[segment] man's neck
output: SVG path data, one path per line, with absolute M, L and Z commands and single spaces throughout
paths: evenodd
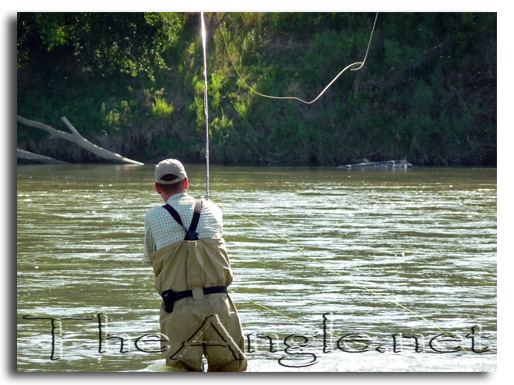
M 177 195 L 181 194 L 186 193 L 186 190 L 185 190 L 178 192 L 174 193 L 167 195 L 169 194 L 163 194 L 161 195 L 165 203 L 167 203 L 170 198 Z

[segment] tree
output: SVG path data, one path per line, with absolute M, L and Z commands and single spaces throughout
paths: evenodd
M 60 50 L 74 58 L 83 71 L 105 76 L 110 75 L 118 71 L 135 76 L 145 72 L 151 79 L 154 75 L 153 70 L 167 67 L 162 55 L 178 41 L 185 22 L 185 14 L 173 13 L 19 13 L 17 22 L 18 36 L 18 68 L 21 68 L 31 60 L 35 60 L 47 51 Z

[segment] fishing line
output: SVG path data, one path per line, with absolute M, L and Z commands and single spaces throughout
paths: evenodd
M 255 225 L 264 229 L 299 249 L 302 253 L 316 262 L 326 269 L 340 277 L 349 281 L 356 285 L 409 312 L 430 325 L 440 331 L 445 335 L 449 335 L 448 333 L 420 314 L 376 291 L 359 282 L 346 277 L 334 270 L 329 268 L 317 259 L 308 254 L 304 249 L 286 237 L 228 208 L 224 208 L 243 219 Z M 306 104 L 311 104 L 317 101 L 334 82 L 347 70 L 355 71 L 359 70 L 364 66 L 369 50 L 378 16 L 378 13 L 376 14 L 366 51 L 363 61 L 353 63 L 345 67 L 323 90 L 316 98 L 308 102 L 296 97 L 279 97 L 262 94 L 256 91 L 246 83 L 235 66 L 229 51 L 222 24 L 216 12 L 217 18 L 221 29 L 222 35 L 229 58 L 237 74 L 247 88 L 252 92 L 262 97 L 274 99 L 288 99 L 297 100 Z M 206 188 L 206 198 L 208 201 L 209 193 L 209 139 L 208 116 L 208 89 L 207 70 L 206 47 L 206 32 L 203 13 L 201 11 L 201 17 L 202 39 L 204 59 L 204 79 L 205 83 L 204 102 L 206 121 L 206 161 L 207 165 Z M 265 309 L 302 324 L 303 322 L 256 302 L 252 300 L 247 300 L 250 302 Z M 462 350 L 469 354 L 465 348 L 461 346 Z
M 342 275 L 336 271 L 326 266 L 321 262 L 307 253 L 304 249 L 286 237 L 244 216 L 236 212 L 225 206 L 221 206 L 226 210 L 230 211 L 235 215 L 253 224 L 266 230 L 272 234 L 284 240 L 298 249 L 306 256 L 310 258 L 329 271 L 350 282 L 378 296 L 413 314 L 430 325 L 440 331 L 445 335 L 449 336 L 450 334 L 445 331 L 423 316 L 407 307 L 374 290 L 359 282 L 348 278 Z M 290 317 L 250 300 L 250 302 L 254 303 L 264 308 L 291 319 L 295 318 Z M 464 347 L 460 346 L 462 350 L 469 354 L 469 353 Z M 302 323 L 301 321 L 297 320 L 297 322 Z
M 378 17 L 378 13 L 377 11 L 375 18 L 369 40 L 365 55 L 362 62 L 356 62 L 349 65 L 344 68 L 323 90 L 316 98 L 311 101 L 306 101 L 300 98 L 292 96 L 272 96 L 263 94 L 255 91 L 252 87 L 248 85 L 239 72 L 230 54 L 223 27 L 217 12 L 216 15 L 218 21 L 225 46 L 228 56 L 238 76 L 245 86 L 253 93 L 259 96 L 272 99 L 287 100 L 296 100 L 306 104 L 312 104 L 317 101 L 336 80 L 347 70 L 355 71 L 359 70 L 364 66 L 369 50 L 374 32 L 376 23 Z
M 215 12 L 220 27 L 221 33 L 228 56 L 238 76 L 246 87 L 252 92 L 262 97 L 273 99 L 292 100 L 297 100 L 306 104 L 312 104 L 317 101 L 340 76 L 347 70 L 356 71 L 361 69 L 364 65 L 368 55 L 378 16 L 378 11 L 376 14 L 364 58 L 362 62 L 356 62 L 349 65 L 344 68 L 323 90 L 316 98 L 309 102 L 294 96 L 287 96 L 283 97 L 266 95 L 258 92 L 248 85 L 239 72 L 231 56 L 225 36 L 225 33 L 217 12 Z M 200 12 L 203 53 L 204 69 L 204 108 L 206 123 L 206 200 L 209 200 L 209 181 L 210 177 L 209 172 L 209 127 L 208 104 L 208 82 L 207 69 L 206 38 L 206 31 L 204 17 L 204 13 Z
M 312 326 L 305 323 L 295 318 L 291 317 L 276 310 L 261 304 L 257 302 L 250 299 L 245 299 L 249 302 L 255 305 L 263 308 L 269 311 L 277 314 L 294 321 L 301 324 L 305 325 L 315 330 L 317 330 L 317 329 L 312 327 Z

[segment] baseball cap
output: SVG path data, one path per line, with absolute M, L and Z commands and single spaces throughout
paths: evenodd
M 175 159 L 166 159 L 157 164 L 155 171 L 155 182 L 162 184 L 174 184 L 179 182 L 187 178 L 186 172 L 181 162 Z M 178 178 L 168 179 L 169 178 L 162 179 L 165 175 L 170 174 L 175 176 Z

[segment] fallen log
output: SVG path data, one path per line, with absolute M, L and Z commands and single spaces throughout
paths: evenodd
M 366 168 L 366 169 L 370 168 L 374 169 L 379 168 L 401 168 L 405 169 L 413 166 L 411 163 L 405 160 L 389 160 L 391 161 L 370 162 L 366 162 L 354 164 L 350 164 L 342 166 L 339 166 L 339 168 Z
M 21 123 L 31 127 L 41 129 L 49 133 L 53 137 L 59 138 L 76 144 L 88 151 L 104 159 L 118 163 L 143 165 L 143 163 L 127 158 L 98 146 L 84 138 L 72 125 L 65 116 L 61 117 L 62 120 L 71 132 L 71 134 L 63 131 L 58 130 L 50 126 L 40 122 L 27 119 L 18 115 L 17 120 Z
M 67 162 L 62 161 L 46 156 L 19 149 L 17 149 L 17 158 L 36 162 L 48 164 L 66 164 Z

